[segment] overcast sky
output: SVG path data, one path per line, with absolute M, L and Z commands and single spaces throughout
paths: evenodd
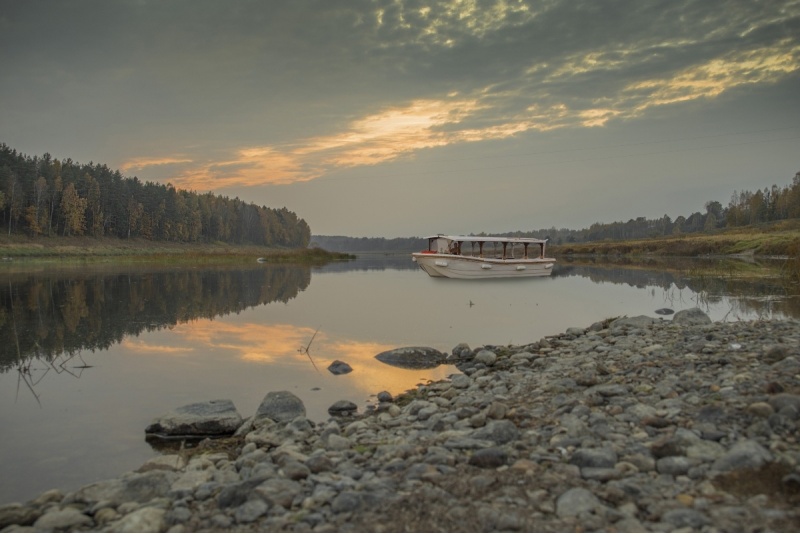
M 202 192 L 210 191 L 271 207 L 285 206 L 307 221 L 314 234 L 395 237 L 442 233 L 497 232 L 555 227 L 582 228 L 595 222 L 688 215 L 715 199 L 726 205 L 733 191 L 787 185 L 800 169 L 800 1 L 707 0 L 629 1 L 571 0 L 519 1 L 293 0 L 247 1 L 167 0 L 0 0 L 0 141 L 26 154 L 104 163 L 128 175 Z

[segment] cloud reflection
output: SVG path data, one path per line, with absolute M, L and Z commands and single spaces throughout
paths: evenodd
M 186 346 L 172 346 L 152 344 L 140 339 L 134 339 L 126 336 L 120 344 L 126 350 L 143 355 L 165 355 L 186 356 L 195 350 L 195 348 Z
M 309 356 L 313 359 L 315 366 L 324 376 L 328 376 L 327 366 L 335 360 L 345 361 L 353 367 L 354 371 L 344 377 L 335 377 L 337 381 L 345 381 L 364 395 L 374 394 L 383 389 L 398 393 L 413 387 L 422 380 L 437 380 L 445 378 L 453 369 L 445 365 L 437 369 L 415 370 L 401 369 L 383 364 L 374 358 L 378 353 L 398 347 L 384 343 L 345 338 L 310 327 L 287 324 L 236 323 L 222 320 L 198 320 L 177 325 L 170 332 L 170 339 L 173 345 L 165 346 L 126 339 L 123 343 L 124 348 L 144 354 L 165 355 L 214 354 L 215 359 L 228 358 L 259 364 L 311 369 Z M 314 337 L 308 354 L 303 350 Z

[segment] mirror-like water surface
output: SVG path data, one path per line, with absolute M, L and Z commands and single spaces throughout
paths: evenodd
M 443 379 L 455 370 L 447 366 L 429 370 L 406 370 L 384 365 L 373 358 L 382 351 L 403 346 L 426 345 L 447 352 L 460 341 L 475 345 L 525 344 L 574 326 L 584 327 L 611 316 L 653 314 L 659 308 L 683 309 L 700 306 L 715 320 L 736 320 L 760 317 L 800 317 L 800 303 L 774 277 L 740 281 L 712 262 L 668 263 L 649 265 L 559 263 L 552 277 L 540 279 L 472 281 L 432 279 L 416 268 L 408 257 L 369 257 L 319 268 L 259 265 L 246 268 L 158 268 L 152 267 L 44 269 L 31 272 L 0 271 L 0 422 L 5 430 L 0 446 L 0 503 L 27 500 L 54 486 L 67 490 L 135 468 L 156 454 L 144 440 L 144 429 L 154 416 L 190 402 L 231 398 L 244 418 L 252 415 L 268 391 L 289 390 L 303 399 L 311 420 L 324 421 L 331 403 L 347 398 L 365 409 L 382 389 L 397 394 L 428 380 Z M 352 365 L 353 373 L 334 377 L 326 368 L 337 358 Z

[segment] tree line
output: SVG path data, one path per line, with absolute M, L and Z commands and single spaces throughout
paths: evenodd
M 326 250 L 338 252 L 349 252 L 353 253 L 362 252 L 384 253 L 395 252 L 403 252 L 421 250 L 421 248 L 427 246 L 427 240 L 418 237 L 402 238 L 378 238 L 335 236 L 326 236 L 316 235 L 312 237 L 312 246 L 317 246 Z
M 613 240 L 639 239 L 691 233 L 710 232 L 723 228 L 744 226 L 775 221 L 800 218 L 800 171 L 794 177 L 791 184 L 781 187 L 775 186 L 754 191 L 734 191 L 726 207 L 718 201 L 705 202 L 705 212 L 695 212 L 687 216 L 679 216 L 674 219 L 667 215 L 652 220 L 644 217 L 609 223 L 594 223 L 590 227 L 579 230 L 553 227 L 530 231 L 514 231 L 501 234 L 520 237 L 548 238 L 552 244 L 580 243 Z M 425 239 L 417 237 L 385 239 L 377 238 L 314 235 L 312 242 L 330 251 L 349 252 L 409 252 L 419 250 L 428 245 Z M 475 235 L 490 235 L 483 232 Z
M 0 147 L 0 229 L 9 235 L 18 234 L 33 236 L 108 236 L 191 243 L 218 242 L 283 247 L 306 247 L 310 240 L 310 229 L 307 223 L 287 208 L 274 209 L 210 193 L 201 194 L 150 181 L 142 182 L 136 177 L 124 177 L 119 171 L 100 164 L 80 164 L 69 159 L 57 160 L 49 154 L 31 157 L 20 153 L 3 143 Z
M 794 177 L 791 184 L 781 187 L 776 185 L 752 192 L 746 190 L 733 192 L 727 206 L 723 206 L 719 201 L 709 201 L 704 204 L 705 212 L 695 212 L 687 216 L 679 216 L 673 220 L 666 214 L 661 218 L 649 219 L 644 217 L 609 223 L 594 223 L 588 228 L 577 230 L 554 227 L 532 231 L 518 231 L 503 235 L 514 235 L 520 237 L 548 238 L 553 244 L 557 244 L 650 238 L 691 233 L 712 232 L 717 229 L 739 227 L 775 221 L 800 218 L 800 171 Z

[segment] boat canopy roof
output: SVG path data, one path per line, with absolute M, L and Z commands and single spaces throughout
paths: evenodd
M 547 242 L 547 239 L 528 238 L 516 237 L 490 236 L 473 236 L 451 235 L 438 234 L 433 236 L 425 236 L 428 240 L 442 238 L 459 242 L 487 242 L 510 243 L 523 243 L 542 244 Z

